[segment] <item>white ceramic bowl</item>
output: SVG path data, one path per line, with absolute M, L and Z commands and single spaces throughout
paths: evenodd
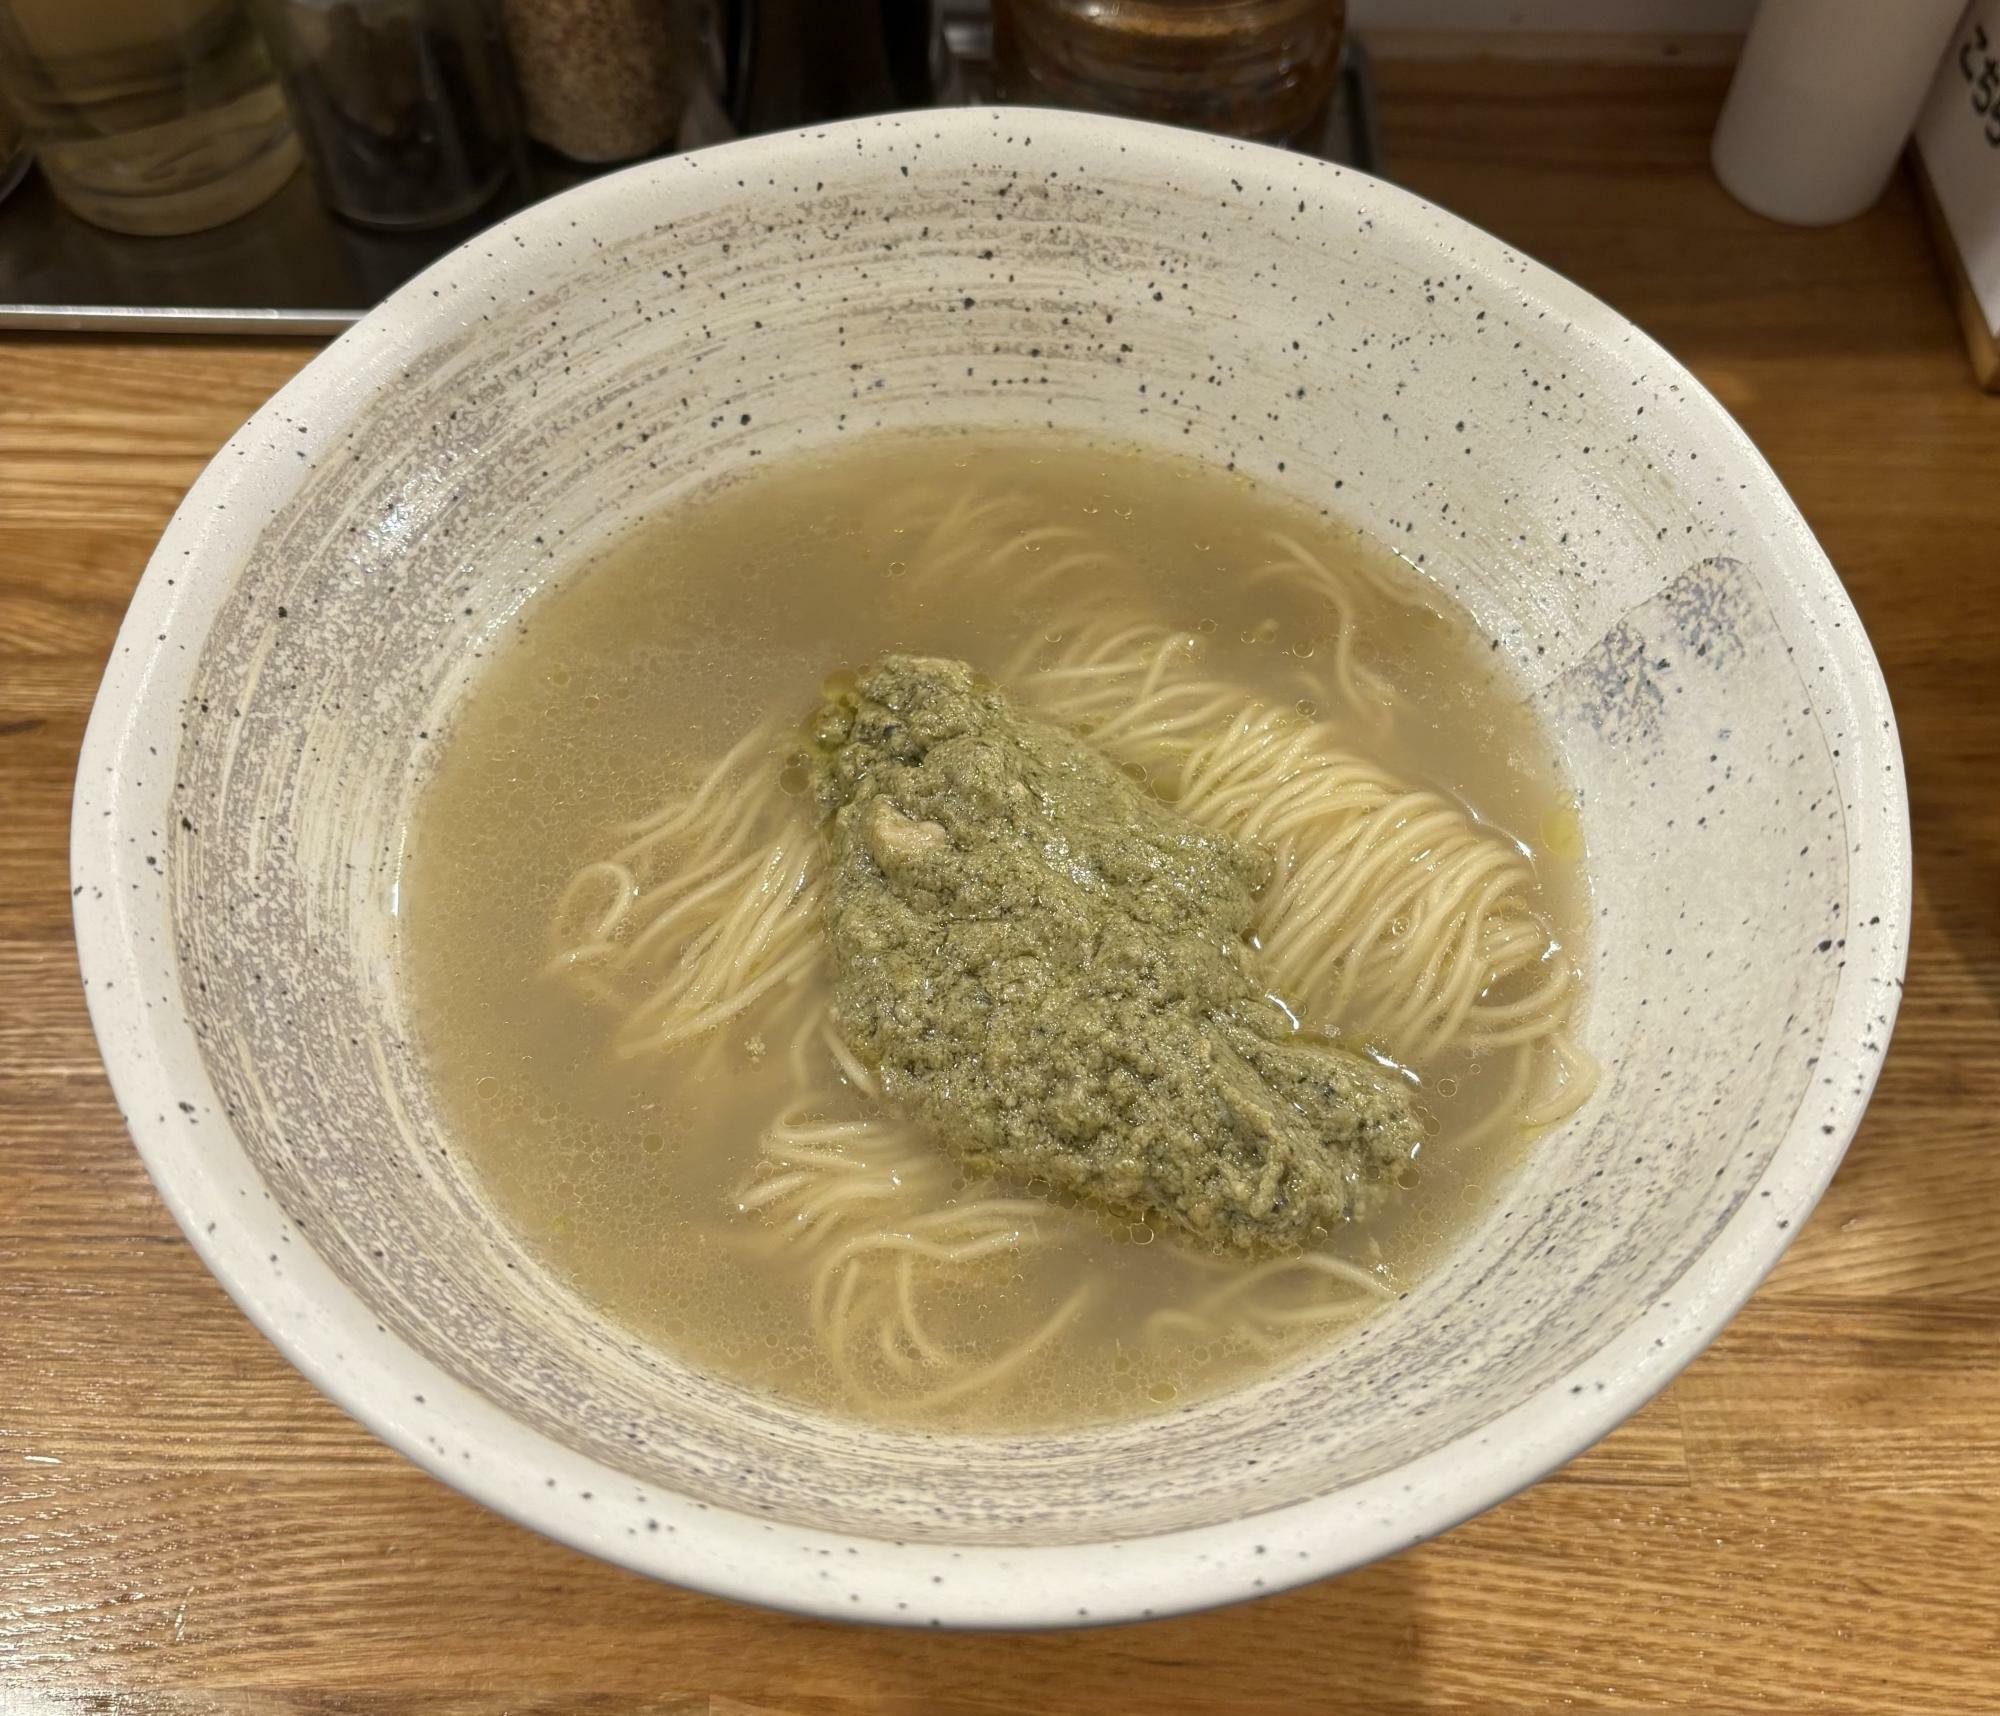
M 445 259 L 318 357 L 224 447 L 179 508 L 135 596 L 89 728 L 74 811 L 76 918 L 93 1017 L 119 1100 L 150 1169 L 189 1238 L 248 1314 L 324 1391 L 417 1462 L 526 1524 L 652 1575 L 793 1610 L 916 1624 L 1036 1625 L 1164 1614 L 1296 1584 L 1401 1548 L 1503 1498 L 1597 1439 L 1687 1364 L 1772 1265 L 1839 1161 L 1873 1083 L 1896 1007 L 1910 900 L 1905 794 L 1891 711 L 1866 639 L 1833 572 L 1762 458 L 1690 374 L 1616 313 L 1497 241 L 1385 183 L 1271 150 L 1107 119 L 1018 110 L 923 113 L 753 141 L 616 174 L 520 215 Z M 1445 1267 L 1331 1356 L 1152 1421 L 986 1441 L 832 1424 L 678 1367 L 545 1279 L 491 1214 L 433 1119 L 394 984 L 389 912 L 409 794 L 483 645 L 582 542 L 717 475 L 884 424 L 1070 425 L 1197 452 L 1346 511 L 1425 566 L 1488 627 L 1565 743 L 1584 797 L 1600 916 L 1587 1034 L 1609 1076 Z

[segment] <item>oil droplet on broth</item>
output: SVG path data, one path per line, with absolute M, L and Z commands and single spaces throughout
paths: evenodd
M 1579 807 L 1574 799 L 1566 799 L 1546 812 L 1541 821 L 1541 847 L 1549 856 L 1567 863 L 1581 862 L 1586 855 L 1586 845 Z

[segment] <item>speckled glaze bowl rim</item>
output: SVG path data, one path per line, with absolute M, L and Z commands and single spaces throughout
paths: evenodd
M 178 745 L 180 707 L 228 581 L 179 576 L 187 565 L 235 564 L 310 466 L 269 455 L 275 421 L 312 424 L 307 451 L 332 443 L 357 404 L 457 321 L 438 285 L 478 277 L 483 257 L 469 243 L 405 286 L 307 365 L 218 452 L 176 512 L 136 591 L 95 702 L 80 763 L 71 839 L 77 938 L 94 1028 L 124 1117 L 161 1194 L 197 1252 L 254 1323 L 329 1397 L 392 1446 L 466 1494 L 559 1541 L 678 1585 L 802 1613 L 900 1624 L 1011 1627 L 1100 1623 L 1196 1610 L 1333 1575 L 1413 1545 L 1508 1497 L 1584 1450 L 1651 1398 L 1703 1349 L 1768 1272 L 1830 1178 L 1861 1118 L 1881 1057 L 1866 1057 L 1836 1109 L 1794 1116 L 1762 1182 L 1664 1296 L 1578 1368 L 1468 1436 L 1337 1493 L 1211 1526 L 1132 1540 L 1037 1548 L 890 1542 L 789 1526 L 657 1492 L 526 1427 L 380 1326 L 367 1305 L 308 1248 L 294 1247 L 284 1274 L 260 1267 L 280 1217 L 235 1139 L 220 1128 L 177 1125 L 181 1100 L 208 1082 L 184 1013 L 143 1001 L 144 947 L 171 937 L 165 891 L 144 887 L 144 807 L 131 783 L 151 744 Z M 1903 768 L 1885 683 L 1839 580 L 1768 464 L 1711 394 L 1623 316 L 1491 236 L 1392 186 L 1364 181 L 1377 221 L 1397 220 L 1510 281 L 1620 363 L 1672 379 L 1689 401 L 1688 431 L 1702 452 L 1727 461 L 1776 538 L 1790 545 L 1784 568 L 1807 607 L 1842 623 L 1819 628 L 1857 739 L 1855 820 L 1869 834 L 1850 870 L 1849 913 L 1907 926 L 1911 890 Z M 495 231 L 532 240 L 641 191 L 671 200 L 674 177 L 711 161 L 744 178 L 773 173 L 894 117 L 759 138 L 614 173 L 514 216 Z M 1117 155 L 1122 173 L 1153 172 L 1163 184 L 1194 156 L 1243 163 L 1244 144 L 1102 116 L 1039 112 L 1036 133 L 1081 157 Z M 1875 991 L 1898 992 L 1907 936 L 1878 941 L 1840 988 L 1825 1033 L 1829 1046 L 1863 1042 Z M 1021 118 L 1021 109 L 927 112 L 924 125 L 972 141 Z M 1318 164 L 1247 146 L 1295 176 Z

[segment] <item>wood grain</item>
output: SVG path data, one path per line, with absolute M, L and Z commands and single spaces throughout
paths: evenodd
M 1769 1283 L 1706 1356 L 1646 1412 L 1552 1480 L 1430 1545 L 1329 1585 L 1173 1624 L 1015 1638 L 894 1635 L 793 1620 L 655 1586 L 528 1535 L 408 1467 L 317 1396 L 237 1314 L 177 1236 L 132 1154 L 96 1062 L 73 965 L 64 859 L 70 779 L 90 699 L 124 601 L 173 502 L 226 434 L 311 354 L 308 346 L 7 338 L 0 346 L 0 1702 L 6 1716 L 470 1716 L 494 1711 L 741 1716 L 993 1716 L 1000 1712 L 1530 1711 L 1556 1707 L 1966 1712 L 2000 1707 L 2000 696 L 1999 403 L 1974 387 L 1909 186 L 1849 227 L 1793 233 L 1736 209 L 1706 173 L 1705 146 L 1724 78 L 1703 68 L 1386 65 L 1380 78 L 1393 172 L 1631 312 L 1726 400 L 1787 481 L 1854 593 L 1884 662 L 1905 735 L 1918 846 L 1917 924 L 1904 1015 L 1874 1108 L 1825 1202 Z

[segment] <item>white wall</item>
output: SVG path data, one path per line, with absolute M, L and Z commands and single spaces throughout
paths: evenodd
M 1597 33 L 1742 34 L 1756 10 L 1756 0 L 1349 0 L 1349 21 L 1358 31 L 1397 30 L 1539 31 L 1557 33 Z

